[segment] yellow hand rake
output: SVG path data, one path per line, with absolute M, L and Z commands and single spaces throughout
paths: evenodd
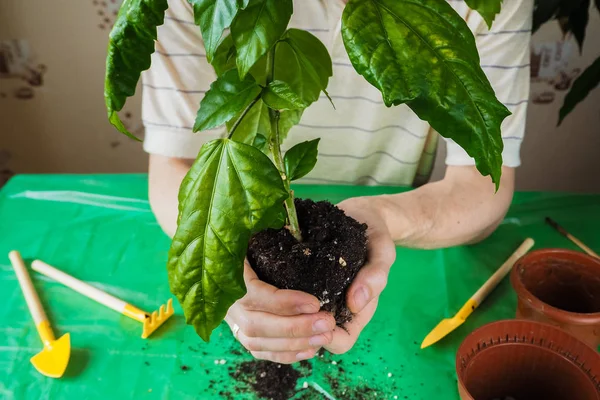
M 32 269 L 55 280 L 72 289 L 122 314 L 142 323 L 143 328 L 141 337 L 145 339 L 160 327 L 166 320 L 172 316 L 174 312 L 171 298 L 167 301 L 166 305 L 161 305 L 158 311 L 155 311 L 150 314 L 130 304 L 92 286 L 69 275 L 39 260 L 35 260 L 32 264 Z

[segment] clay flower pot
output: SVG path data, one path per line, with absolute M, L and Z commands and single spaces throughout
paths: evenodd
M 493 400 L 497 399 L 532 400 L 600 400 L 600 355 L 584 343 L 560 329 L 547 324 L 524 320 L 507 320 L 488 324 L 476 330 L 467 337 L 458 349 L 456 360 L 459 391 L 462 400 Z
M 551 324 L 560 327 L 596 349 L 600 343 L 600 260 L 579 252 L 557 249 L 532 251 L 516 262 L 511 273 L 511 282 L 518 296 L 517 318 L 527 319 Z

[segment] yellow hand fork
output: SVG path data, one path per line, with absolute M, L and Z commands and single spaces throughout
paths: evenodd
M 40 352 L 32 357 L 30 361 L 37 370 L 44 375 L 55 378 L 61 377 L 66 369 L 70 358 L 70 336 L 68 332 L 58 339 L 55 338 L 44 310 L 19 252 L 12 250 L 9 254 L 9 258 L 17 277 L 19 283 L 24 295 L 27 305 L 34 321 L 40 337 L 44 345 L 44 349 Z
M 92 286 L 67 274 L 39 260 L 35 260 L 32 264 L 32 269 L 55 280 L 72 289 L 122 314 L 142 323 L 143 328 L 141 337 L 145 339 L 160 327 L 166 320 L 172 316 L 174 312 L 171 299 L 165 304 L 161 305 L 158 311 L 155 311 L 150 314 L 130 304 Z

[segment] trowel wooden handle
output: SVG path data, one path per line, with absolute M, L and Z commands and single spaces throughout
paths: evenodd
M 145 312 L 130 305 L 124 301 L 69 275 L 62 271 L 39 260 L 32 261 L 32 269 L 55 280 L 60 283 L 116 311 L 139 321 L 143 322 L 147 316 Z
M 527 253 L 534 245 L 534 240 L 528 237 L 519 247 L 505 262 L 484 284 L 471 298 L 473 300 L 477 303 L 477 306 L 483 302 L 485 298 L 489 295 L 511 270 L 517 260 Z
M 37 327 L 48 319 L 33 285 L 24 262 L 19 252 L 17 251 L 11 251 L 8 256 L 15 272 L 26 301 L 28 308 Z

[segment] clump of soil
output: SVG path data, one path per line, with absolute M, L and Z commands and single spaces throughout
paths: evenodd
M 277 230 L 269 229 L 258 233 L 251 238 L 248 251 L 248 259 L 260 279 L 278 288 L 300 290 L 314 295 L 321 301 L 322 309 L 333 313 L 339 326 L 352 319 L 352 315 L 346 304 L 346 290 L 367 259 L 367 250 L 366 225 L 358 222 L 329 202 L 296 199 L 295 203 L 303 239 L 300 243 L 285 229 Z
M 268 361 L 261 360 L 257 361 L 248 361 L 240 364 L 238 368 L 230 374 L 235 380 L 249 384 L 253 389 L 256 394 L 265 399 L 274 400 L 287 400 L 294 395 L 296 385 L 298 378 L 302 375 L 301 372 L 289 365 L 275 363 Z

